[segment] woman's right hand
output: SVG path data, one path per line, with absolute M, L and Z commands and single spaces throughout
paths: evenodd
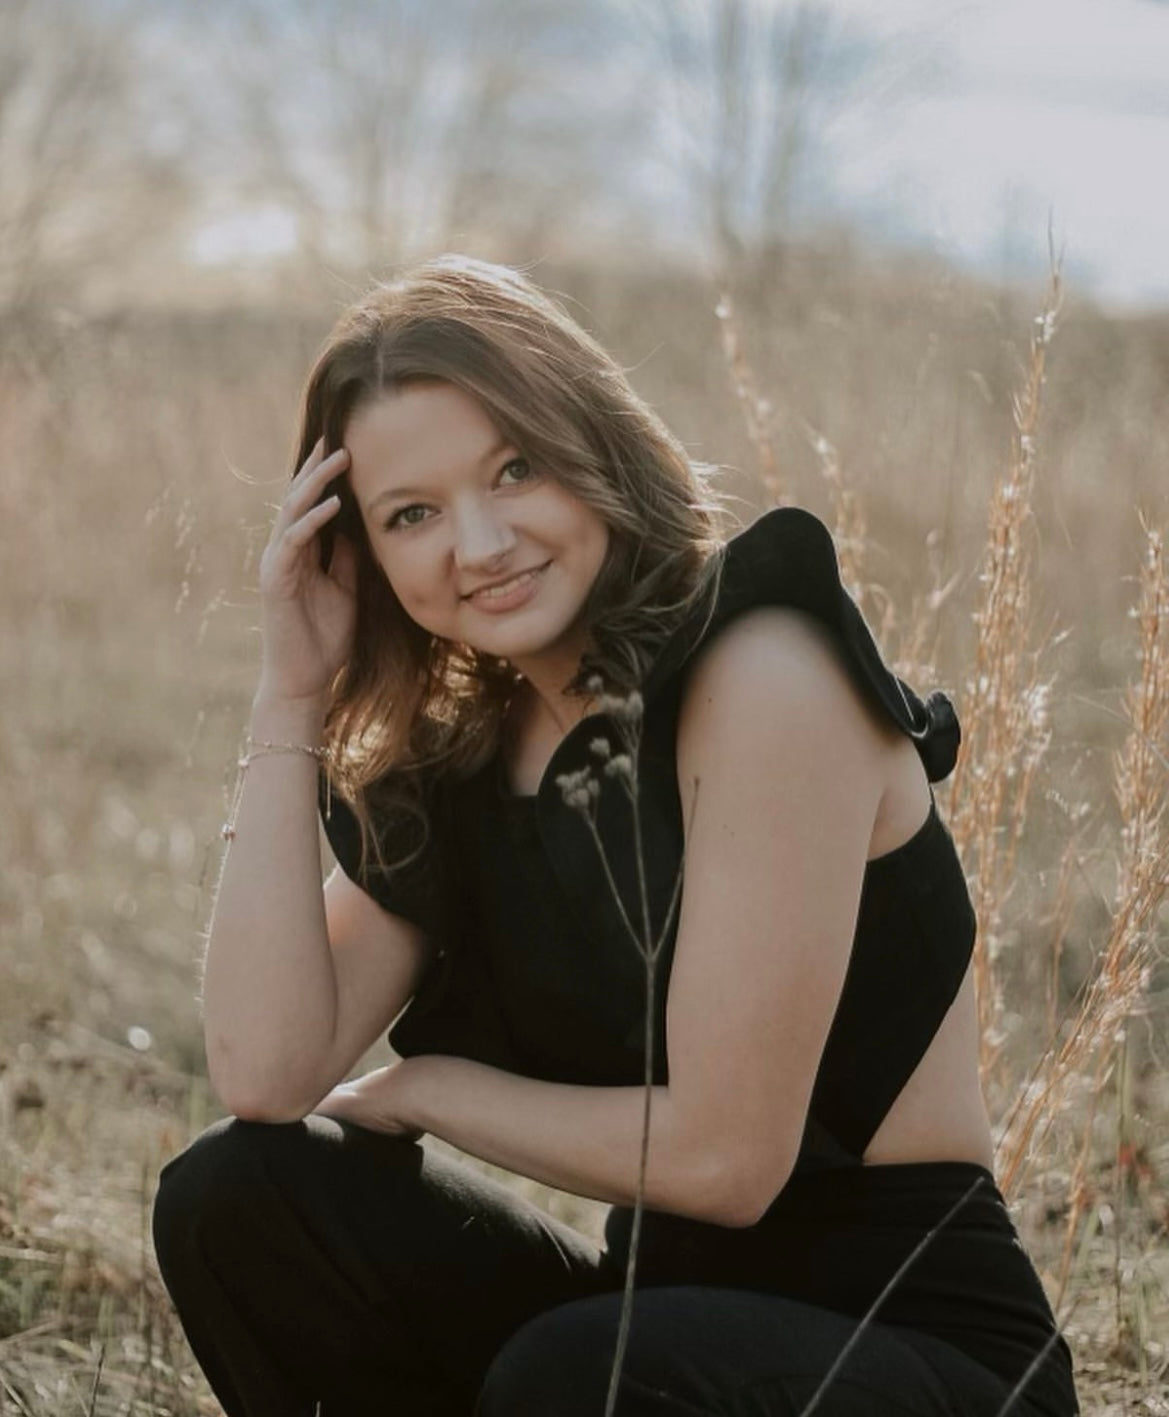
M 322 438 L 290 482 L 260 561 L 259 577 L 262 609 L 262 649 L 261 694 L 274 699 L 300 701 L 323 697 L 351 652 L 356 620 L 356 553 L 349 539 L 336 535 L 329 570 L 322 569 L 318 531 L 339 511 L 340 501 L 336 494 L 318 503 L 322 490 L 347 467 L 348 453 L 343 448 L 324 458 Z

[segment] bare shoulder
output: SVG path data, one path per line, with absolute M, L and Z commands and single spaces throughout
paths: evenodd
M 848 670 L 843 649 L 824 625 L 807 613 L 787 607 L 759 607 L 739 617 L 699 653 L 684 692 L 677 734 L 677 776 L 683 802 L 689 802 L 699 780 L 707 802 L 716 783 L 722 781 L 742 805 L 751 799 L 755 783 L 785 783 L 784 799 L 802 816 L 836 801 L 838 811 L 854 813 L 867 824 L 870 857 L 899 845 L 921 826 L 931 798 L 924 768 L 910 738 L 868 698 Z M 773 794 L 759 809 L 773 815 L 782 809 Z
M 851 744 L 863 755 L 884 756 L 904 735 L 869 702 L 847 669 L 843 651 L 829 630 L 810 613 L 786 606 L 762 606 L 742 614 L 700 651 L 692 668 L 683 697 L 678 736 L 679 768 L 685 756 L 702 755 L 706 736 L 736 724 L 750 736 L 769 733 L 778 741 L 787 738 L 798 751 Z

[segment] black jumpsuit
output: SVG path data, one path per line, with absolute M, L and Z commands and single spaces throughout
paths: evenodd
M 736 1230 L 648 1211 L 643 1229 L 631 1336 L 618 1413 L 769 1417 L 802 1412 L 866 1313 L 876 1312 L 820 1399 L 819 1413 L 993 1416 L 1013 1397 L 1012 1413 L 1067 1417 L 1077 1411 L 1068 1351 L 989 1171 L 964 1162 L 863 1166 L 860 1157 L 954 1001 L 974 945 L 974 915 L 950 835 L 934 802 L 910 840 L 866 866 L 849 968 L 818 1072 L 799 1162 L 791 1179 L 756 1226 Z M 612 1353 L 630 1211 L 611 1210 L 603 1249 L 472 1170 L 416 1146 L 317 1115 L 289 1125 L 221 1121 L 164 1167 L 154 1218 L 158 1258 L 195 1353 L 230 1417 L 239 1414 L 363 1414 L 600 1417 Z M 556 777 L 587 764 L 597 736 L 620 739 L 614 721 L 592 714 L 561 742 L 534 798 L 508 795 L 501 761 L 432 797 L 430 841 L 411 866 L 388 877 L 369 870 L 361 882 L 389 910 L 421 925 L 437 944 L 431 969 L 389 1037 L 401 1055 L 448 1051 L 548 1081 L 634 1086 L 642 1076 L 644 977 L 583 822 L 562 800 Z M 932 782 L 951 771 L 960 737 L 950 701 L 937 692 L 924 702 L 887 669 L 840 579 L 827 530 L 805 511 L 778 509 L 729 542 L 714 614 L 671 635 L 645 679 L 639 779 L 643 845 L 654 926 L 665 923 L 683 838 L 673 753 L 677 714 L 689 661 L 730 619 L 757 604 L 796 605 L 828 626 L 861 690 L 913 739 Z M 625 795 L 603 790 L 598 823 L 621 894 L 635 891 Z M 342 868 L 357 877 L 357 823 L 335 798 L 325 827 Z M 667 1081 L 664 998 L 673 938 L 667 927 L 656 1019 L 655 1077 Z M 385 828 L 390 860 L 408 843 Z

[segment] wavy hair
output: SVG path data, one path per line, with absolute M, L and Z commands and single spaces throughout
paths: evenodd
M 713 604 L 721 561 L 720 510 L 709 488 L 710 467 L 693 463 L 653 410 L 635 393 L 617 362 L 554 300 L 512 268 L 447 254 L 376 286 L 341 316 L 318 355 L 306 386 L 294 468 L 300 467 L 323 435 L 326 454 L 342 445 L 347 424 L 357 410 L 414 382 L 445 381 L 477 399 L 501 433 L 531 461 L 599 513 L 609 529 L 609 550 L 582 609 L 590 644 L 566 692 L 584 694 L 586 683 L 598 675 L 609 694 L 635 689 L 664 638 L 687 615 Z M 353 653 L 334 684 L 325 727 L 332 787 L 352 806 L 361 827 L 363 870 L 371 847 L 383 870 L 382 832 L 371 825 L 405 812 L 419 824 L 411 859 L 427 836 L 429 791 L 439 781 L 473 774 L 498 749 L 503 718 L 520 676 L 504 661 L 431 634 L 405 615 L 374 556 L 346 476 L 323 493 L 339 492 L 342 506 L 321 537 L 322 557 L 327 566 L 335 531 L 348 536 L 357 551 L 357 619 Z

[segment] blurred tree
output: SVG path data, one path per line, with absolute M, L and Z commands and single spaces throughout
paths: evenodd
M 463 243 L 488 231 L 513 243 L 544 242 L 567 217 L 569 200 L 581 200 L 597 175 L 595 134 L 565 102 L 564 67 L 586 62 L 599 50 L 598 30 L 565 0 L 290 0 L 242 0 L 221 12 L 212 45 L 224 100 L 220 126 L 235 188 L 245 200 L 277 202 L 295 214 L 301 254 L 314 264 L 369 271 L 456 239 Z
M 0 307 L 10 318 L 43 305 L 46 299 L 57 305 L 99 290 L 115 275 L 122 285 L 131 280 L 135 262 L 166 242 L 186 214 L 188 190 L 176 156 L 154 125 L 142 76 L 142 9 L 131 3 L 90 4 L 83 0 L 0 0 Z
M 809 0 L 654 0 L 642 11 L 650 26 L 652 52 L 665 56 L 664 95 L 691 189 L 720 270 L 731 276 L 765 257 L 777 257 L 817 192 L 823 133 L 833 114 L 856 99 L 859 78 L 870 70 L 874 47 L 828 6 Z

